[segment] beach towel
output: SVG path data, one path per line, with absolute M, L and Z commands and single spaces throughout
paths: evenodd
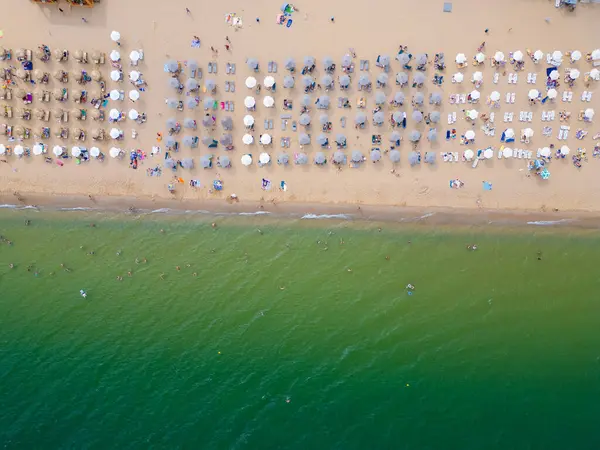
M 264 190 L 270 190 L 271 186 L 271 181 L 267 179 L 263 178 L 262 180 L 262 184 L 261 188 Z
M 292 19 L 289 19 L 286 24 L 286 27 L 289 28 L 290 28 L 293 22 Z
M 280 186 L 281 190 L 286 191 L 287 191 L 287 185 L 285 181 L 283 179 L 280 183 Z
M 492 189 L 492 184 L 486 181 L 483 181 L 483 189 L 487 191 L 493 190 Z

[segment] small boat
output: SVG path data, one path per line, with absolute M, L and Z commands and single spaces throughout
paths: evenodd
M 87 296 L 87 292 L 84 290 L 80 290 L 80 295 L 84 298 L 88 297 Z

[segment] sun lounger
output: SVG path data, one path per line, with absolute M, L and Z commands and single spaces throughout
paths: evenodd
M 510 104 L 510 100 L 511 98 L 510 93 L 507 93 L 505 97 L 505 102 L 508 104 Z
M 493 79 L 493 83 L 496 84 L 498 83 L 499 79 L 499 74 L 496 72 L 494 75 Z
M 235 81 L 232 81 L 229 83 L 230 87 L 230 92 L 235 92 Z
M 230 74 L 231 72 L 231 65 L 230 63 L 226 63 L 226 74 Z
M 359 67 L 361 71 L 364 71 L 365 66 L 365 62 L 364 60 L 360 60 Z
M 460 98 L 460 102 L 461 104 L 465 104 L 466 102 L 467 94 L 461 94 Z
M 283 119 L 281 121 L 281 130 L 284 131 L 286 130 L 287 124 L 287 120 Z
M 268 73 L 272 73 L 272 61 L 269 61 L 267 65 L 268 69 Z
M 208 73 L 211 74 L 212 72 L 212 64 L 210 61 L 208 64 Z
M 273 73 L 277 73 L 278 69 L 278 67 L 277 62 L 273 61 Z
M 347 127 L 346 126 L 346 117 L 344 116 L 342 116 L 340 120 L 341 126 L 343 128 Z
M 453 123 L 455 123 L 457 119 L 457 114 L 458 113 L 454 112 L 453 111 L 452 116 Z
M 453 122 L 452 121 L 452 114 L 448 114 L 448 123 L 450 126 Z
M 224 102 L 223 106 L 224 106 L 225 111 L 229 111 L 229 102 Z
M 532 113 L 531 111 L 527 113 L 527 120 L 528 122 L 532 122 L 533 118 L 533 111 Z
M 237 64 L 233 63 L 231 65 L 231 70 L 230 70 L 232 75 L 234 75 L 236 72 L 236 65 Z
M 234 102 L 232 101 L 227 102 L 229 103 L 229 108 L 232 113 L 235 109 Z
M 293 132 L 297 131 L 297 123 L 296 121 L 292 121 L 292 131 L 295 131 Z

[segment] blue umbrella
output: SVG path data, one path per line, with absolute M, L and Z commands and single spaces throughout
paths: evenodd
M 544 180 L 546 180 L 550 178 L 550 172 L 546 169 L 548 168 L 544 168 L 540 174 L 541 178 Z

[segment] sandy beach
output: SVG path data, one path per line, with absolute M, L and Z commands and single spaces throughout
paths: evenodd
M 9 0 L 5 6 L 5 16 L 22 19 L 4 23 L 0 45 L 6 49 L 36 49 L 41 44 L 61 49 L 105 52 L 107 62 L 97 67 L 110 89 L 129 90 L 128 72 L 138 69 L 149 85 L 136 102 L 109 100 L 103 111 L 116 108 L 126 113 L 132 108 L 147 114 L 147 122 L 141 125 L 128 119 L 116 125 L 124 133 L 124 140 L 93 142 L 89 134 L 96 127 L 109 131 L 115 125 L 105 122 L 69 120 L 65 127 L 82 127 L 89 135 L 82 147 L 98 146 L 107 157 L 103 162 L 93 160 L 78 165 L 70 158 L 61 166 L 46 163 L 40 155 L 23 158 L 8 155 L 0 166 L 0 192 L 4 200 L 14 198 L 13 192 L 38 200 L 53 196 L 64 198 L 124 198 L 163 204 L 220 202 L 227 208 L 226 197 L 233 193 L 249 205 L 278 203 L 357 205 L 539 211 L 600 211 L 600 182 L 595 173 L 597 162 L 592 156 L 598 118 L 589 123 L 577 120 L 578 112 L 590 108 L 600 111 L 594 80 L 587 87 L 583 76 L 594 67 L 584 57 L 599 46 L 593 38 L 600 11 L 597 5 L 580 4 L 573 13 L 544 0 L 528 2 L 454 1 L 452 13 L 442 12 L 443 2 L 380 2 L 370 9 L 351 9 L 339 0 L 325 3 L 311 0 L 296 3 L 291 27 L 274 23 L 282 5 L 273 1 L 250 6 L 237 0 L 224 4 L 187 4 L 181 1 L 149 4 L 140 0 L 121 2 L 105 0 L 91 8 L 49 5 Z M 328 112 L 310 107 L 312 144 L 299 148 L 298 137 L 304 127 L 292 132 L 291 122 L 300 119 L 301 74 L 296 72 L 296 88 L 283 89 L 285 58 L 294 57 L 300 69 L 305 55 L 316 58 L 315 82 L 323 78 L 322 61 L 328 55 L 336 62 L 335 81 L 342 74 L 340 61 L 351 47 L 356 52 L 350 90 L 315 91 L 309 95 L 313 102 L 323 94 L 332 100 Z M 503 129 L 514 128 L 518 141 L 509 145 L 535 152 L 541 147 L 567 145 L 573 154 L 584 147 L 588 158 L 578 170 L 569 157 L 547 163 L 552 178 L 544 181 L 527 170 L 527 160 L 491 158 L 472 168 L 471 162 L 444 162 L 440 153 L 493 148 L 497 154 Z M 217 123 L 213 130 L 202 127 L 204 93 L 200 91 L 200 108 L 179 112 L 165 105 L 166 98 L 188 99 L 185 93 L 179 95 L 168 84 L 170 76 L 162 70 L 167 59 L 180 61 L 185 70 L 179 78 L 184 84 L 190 72 L 185 68 L 186 60 L 197 59 L 203 74 L 200 84 L 209 79 L 216 81 L 215 101 L 234 101 L 235 112 L 211 111 Z M 498 72 L 487 62 L 475 68 L 470 62 L 484 40 L 486 56 L 539 49 L 546 53 L 579 51 L 585 56 L 573 64 L 566 55 L 559 69 L 561 85 L 554 103 L 529 105 L 528 92 L 535 87 L 545 96 L 547 63 L 534 64 L 526 54 L 517 84 L 509 84 L 507 74 L 516 72 L 510 63 Z M 174 159 L 195 158 L 195 169 L 178 169 L 175 193 L 170 194 L 166 186 L 174 180 L 172 171 L 163 167 L 166 148 L 156 138 L 158 132 L 167 137 L 166 120 L 173 117 L 182 124 L 186 117 L 198 120 L 198 131 L 182 129 L 175 137 L 179 142 L 187 134 L 218 139 L 225 133 L 219 121 L 227 116 L 232 117 L 234 150 L 182 147 Z M 368 160 L 356 168 L 313 165 L 313 155 L 322 150 L 315 140 L 321 131 L 317 120 L 324 111 L 333 125 L 329 136 L 332 148 L 323 150 L 329 158 L 335 151 L 335 136 L 342 132 L 347 138 L 347 156 L 359 149 Z M 425 86 L 400 88 L 393 82 L 402 65 L 394 59 L 401 44 L 414 55 L 429 54 Z M 256 98 L 254 141 L 259 139 L 265 119 L 273 121 L 271 146 L 243 145 L 244 100 L 249 94 Z M 392 128 L 388 119 L 394 110 L 408 113 L 408 128 L 402 129 L 401 162 L 394 166 L 387 155 Z M 367 73 L 373 83 L 382 71 L 375 63 L 378 55 L 391 55 L 388 85 L 366 94 L 357 90 L 358 77 Z M 58 144 L 70 149 L 77 142 L 55 138 L 56 121 L 24 120 L 1 118 L 9 126 L 27 126 L 36 134 L 43 125 L 52 128 L 52 138 L 42 141 L 51 148 Z M 384 104 L 385 124 L 376 127 L 372 122 L 375 92 L 383 91 L 389 101 L 400 90 L 407 100 L 401 109 Z M 441 123 L 428 125 L 413 122 L 410 100 L 417 91 L 425 94 L 424 113 L 441 112 Z M 254 76 L 262 84 L 269 60 L 278 62 L 276 93 L 245 88 L 245 77 Z M 413 150 L 407 136 L 412 129 L 424 135 L 416 150 L 436 153 L 436 164 L 408 165 L 408 154 Z M 275 164 L 282 137 L 290 137 L 289 156 L 306 151 L 311 163 L 284 167 Z M 450 105 L 451 94 L 467 94 L 475 88 L 470 80 L 475 71 L 482 71 L 481 99 L 477 105 Z M 480 119 L 474 125 L 464 119 L 463 109 L 474 109 L 481 114 L 495 113 L 495 136 L 485 136 Z M 33 70 L 95 70 L 95 64 L 80 65 L 71 56 L 67 63 L 33 61 Z M 201 169 L 198 164 L 201 155 L 230 156 L 232 168 Z M 121 54 L 125 82 L 112 82 L 109 53 L 116 48 Z M 457 52 L 466 54 L 468 62 L 462 84 L 451 83 Z M 17 81 L 13 89 L 22 87 L 35 94 L 31 108 L 55 109 L 57 102 L 38 103 L 35 93 L 43 88 Z M 381 134 L 383 159 L 373 164 L 369 159 L 372 134 Z M 129 167 L 128 156 L 131 149 L 141 149 L 147 156 L 135 171 Z M 18 143 L 0 135 L 1 145 L 32 147 L 38 140 L 33 137 Z M 65 86 L 52 78 L 44 89 L 84 89 L 72 80 Z M 575 68 L 582 74 L 569 89 L 563 80 L 567 68 Z M 442 72 L 433 70 L 433 54 L 444 52 L 447 68 Z M 129 66 L 129 52 L 143 48 L 144 58 L 135 68 Z M 471 129 L 477 133 L 474 145 L 460 145 L 460 135 Z M 485 100 L 493 90 L 501 93 L 500 107 L 491 109 Z M 359 111 L 368 115 L 365 129 L 354 129 L 354 118 Z M 520 130 L 530 127 L 535 133 L 529 144 L 519 143 Z M 244 23 L 237 29 L 224 21 L 227 13 L 235 13 Z M 262 168 L 255 164 L 262 151 L 270 153 L 273 163 Z M 109 149 L 115 145 L 127 153 L 122 161 L 108 157 Z M 566 141 L 556 139 L 561 124 L 572 127 Z M 430 144 L 425 137 L 430 127 L 438 128 L 438 141 Z M 245 168 L 239 161 L 244 153 L 252 153 L 255 163 Z M 430 93 L 442 93 L 441 106 L 427 104 Z M 348 96 L 352 109 L 337 108 L 337 97 Z M 524 123 L 518 121 L 519 111 L 532 111 L 533 121 Z M 541 122 L 542 111 L 556 110 L 555 121 Z M 245 62 L 252 57 L 260 62 L 259 72 L 254 74 Z M 564 109 L 572 114 L 569 123 L 558 122 L 558 113 Z M 14 98 L 0 103 L 23 109 L 22 100 Z M 431 81 L 436 72 L 445 76 L 442 86 L 434 86 Z M 112 30 L 121 32 L 121 47 L 110 40 Z M 147 176 L 147 168 L 162 167 L 162 176 Z M 262 106 L 266 94 L 275 98 L 275 108 Z M 222 179 L 224 190 L 211 192 L 214 179 Z M 574 92 L 572 102 L 561 102 L 564 89 Z M 449 179 L 465 182 L 461 189 L 449 189 Z M 20 66 L 15 58 L 0 62 L 0 67 Z M 292 111 L 282 111 L 283 99 L 293 99 Z M 458 137 L 449 141 L 444 138 L 448 129 L 456 129 Z M 588 103 L 579 100 L 584 91 L 596 93 Z M 369 71 L 359 71 L 359 60 L 370 60 Z M 291 114 L 285 131 L 281 129 L 281 114 Z M 517 95 L 513 105 L 503 101 L 508 91 Z M 505 111 L 516 115 L 512 123 L 502 122 Z M 579 127 L 589 133 L 580 141 L 574 137 Z M 236 75 L 226 74 L 226 64 L 236 64 Z M 356 109 L 359 97 L 366 97 L 366 109 Z M 218 73 L 208 74 L 208 63 L 217 63 Z M 527 73 L 537 73 L 536 84 L 527 83 Z M 225 92 L 225 82 L 235 82 L 235 92 Z M 448 126 L 447 115 L 456 112 L 457 122 Z M 551 137 L 541 135 L 543 126 L 553 127 Z M 261 189 L 263 177 L 271 181 L 271 190 Z M 194 35 L 200 38 L 200 48 L 190 46 Z M 200 180 L 201 188 L 190 188 L 188 181 Z M 490 192 L 481 187 L 484 180 L 494 185 Z M 69 110 L 75 106 L 70 99 L 62 107 Z M 161 151 L 152 157 L 152 146 L 159 146 Z M 287 183 L 287 192 L 279 189 L 280 181 Z M 97 90 L 97 82 L 90 82 L 89 90 Z M 497 85 L 492 81 L 496 71 L 500 74 Z M 341 117 L 346 117 L 346 128 L 341 127 Z

